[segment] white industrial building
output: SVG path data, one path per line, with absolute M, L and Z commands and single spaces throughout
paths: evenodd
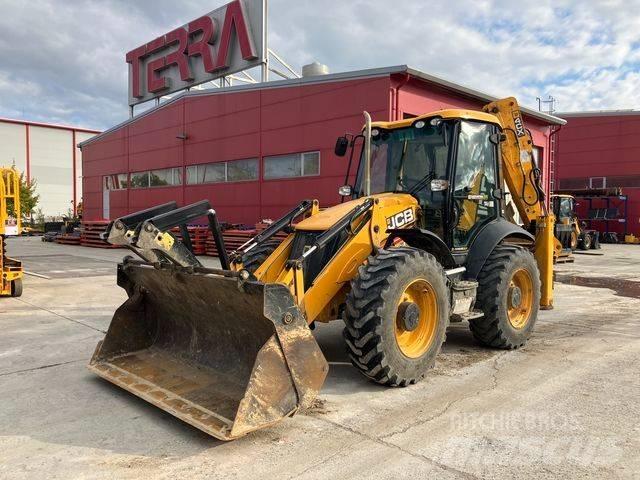
M 40 196 L 38 207 L 46 217 L 59 217 L 74 209 L 82 199 L 82 167 L 81 150 L 76 146 L 101 132 L 94 130 L 69 126 L 0 118 L 0 165 L 7 166 L 14 164 L 19 171 L 24 173 L 27 179 L 34 179 L 37 183 L 36 191 Z

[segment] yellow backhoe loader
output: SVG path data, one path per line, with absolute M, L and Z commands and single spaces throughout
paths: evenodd
M 434 363 L 450 321 L 468 321 L 475 340 L 488 347 L 512 349 L 525 344 L 535 324 L 539 308 L 552 308 L 553 215 L 547 212 L 532 151 L 532 142 L 514 97 L 488 104 L 482 111 L 442 110 L 402 121 L 373 123 L 367 113 L 363 134 L 338 138 L 335 154 L 341 156 L 361 150 L 355 185 L 340 187 L 340 193 L 347 201 L 322 211 L 315 200 L 304 201 L 243 246 L 227 256 L 215 211 L 206 201 L 180 208 L 172 202 L 115 220 L 104 234 L 109 243 L 126 246 L 141 258 L 127 257 L 118 267 L 118 283 L 130 297 L 115 314 L 104 340 L 98 345 L 88 367 L 97 374 L 217 438 L 227 441 L 270 425 L 310 405 L 326 379 L 328 365 L 311 332 L 316 323 L 344 319 L 344 341 L 353 365 L 372 381 L 389 386 L 406 386 L 422 379 Z M 206 215 L 220 256 L 221 268 L 205 268 L 192 253 L 185 224 Z M 504 181 L 510 188 L 525 228 L 503 219 Z M 178 225 L 181 229 L 182 241 L 168 231 Z M 274 242 L 275 234 L 288 231 L 285 241 Z
M 8 168 L 2 167 L 0 170 L 0 269 L 2 276 L 0 283 L 0 296 L 9 296 L 18 297 L 22 295 L 22 283 L 23 271 L 21 262 L 11 258 L 6 255 L 5 237 L 10 236 L 16 236 L 22 233 L 21 216 L 19 173 L 13 168 Z M 13 203 L 13 212 L 9 212 L 8 203 L 10 199 Z
M 555 231 L 555 235 L 562 247 L 560 259 L 572 258 L 572 253 L 578 249 L 582 250 L 599 249 L 600 245 L 599 232 L 591 229 L 587 229 L 585 224 L 579 220 L 576 211 L 576 202 L 574 196 L 566 194 L 553 194 L 551 197 L 551 203 L 553 212 L 556 218 Z

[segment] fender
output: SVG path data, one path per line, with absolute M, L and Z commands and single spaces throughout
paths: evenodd
M 535 239 L 532 235 L 521 227 L 502 218 L 498 218 L 485 226 L 477 235 L 469 249 L 469 253 L 466 261 L 467 275 L 468 279 L 475 280 L 495 247 L 508 237 L 527 242 L 534 243 Z
M 434 233 L 430 231 L 416 228 L 407 228 L 403 229 L 390 229 L 386 232 L 390 234 L 385 244 L 385 248 L 390 247 L 395 239 L 399 238 L 412 247 L 421 249 L 435 256 L 444 268 L 454 268 L 457 266 L 453 256 L 448 246 Z

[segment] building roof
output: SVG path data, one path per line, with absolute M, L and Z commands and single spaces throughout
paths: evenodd
M 70 130 L 87 133 L 93 133 L 98 134 L 102 131 L 81 127 L 64 125 L 51 123 L 31 121 L 26 120 L 14 119 L 0 117 L 0 123 L 8 123 L 25 125 L 57 129 Z
M 606 110 L 584 111 L 563 112 L 555 114 L 560 118 L 582 117 L 589 117 L 612 116 L 623 116 L 640 115 L 640 110 L 628 109 L 621 109 L 617 110 Z
M 394 74 L 407 74 L 413 77 L 457 93 L 468 98 L 488 103 L 497 100 L 498 97 L 464 86 L 442 78 L 431 75 L 405 65 L 394 66 L 345 72 L 316 76 L 280 80 L 254 84 L 239 85 L 217 89 L 195 90 L 185 91 L 162 103 L 107 130 L 103 133 L 81 143 L 80 148 L 95 141 L 103 136 L 185 97 L 191 97 L 226 94 L 241 91 L 247 91 L 334 82 L 364 78 L 382 77 Z M 522 113 L 552 125 L 563 125 L 567 123 L 564 119 L 525 107 L 521 107 Z
M 372 122 L 372 127 L 376 127 L 384 129 L 393 129 L 409 127 L 418 121 L 435 117 L 439 117 L 445 119 L 459 119 L 474 120 L 497 124 L 498 126 L 502 126 L 499 120 L 495 115 L 476 110 L 460 109 L 443 109 L 423 114 L 418 116 L 395 121 L 382 121 Z

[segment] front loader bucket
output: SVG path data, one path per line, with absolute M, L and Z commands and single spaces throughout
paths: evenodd
M 288 289 L 283 285 L 247 281 L 240 287 L 237 279 L 210 274 L 192 273 L 173 268 L 156 269 L 150 266 L 124 263 L 118 269 L 118 284 L 127 290 L 130 298 L 116 311 L 104 340 L 99 343 L 89 365 L 93 372 L 179 418 L 219 439 L 230 440 L 274 423 L 310 404 L 322 386 L 328 370 L 326 361 Z

